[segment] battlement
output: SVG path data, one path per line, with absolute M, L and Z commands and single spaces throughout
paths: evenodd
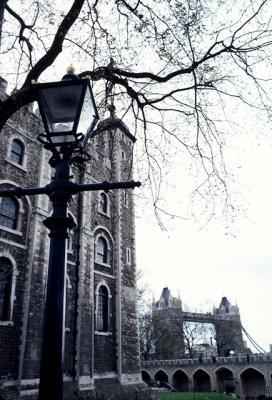
M 272 355 L 259 355 L 245 355 L 226 357 L 206 358 L 201 358 L 201 364 L 214 364 L 215 362 L 218 364 L 237 364 L 260 363 L 272 363 Z M 178 366 L 199 365 L 199 358 L 194 358 L 192 359 L 186 359 L 164 360 L 157 360 L 141 361 L 141 368 L 150 367 L 161 367 L 166 366 L 164 367 Z

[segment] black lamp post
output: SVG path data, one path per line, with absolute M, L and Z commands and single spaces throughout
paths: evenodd
M 98 119 L 98 115 L 90 84 L 88 79 L 79 79 L 71 70 L 62 81 L 35 85 L 38 103 L 45 130 L 45 135 L 40 136 L 40 139 L 53 154 L 50 161 L 55 170 L 55 190 L 49 194 L 53 209 L 52 216 L 44 221 L 45 226 L 49 229 L 50 247 L 47 288 L 44 319 L 43 338 L 40 375 L 39 400 L 62 399 L 64 340 L 65 307 L 66 253 L 66 244 L 68 237 L 68 229 L 72 227 L 72 222 L 67 213 L 67 207 L 72 195 L 68 189 L 70 173 L 70 164 L 76 159 L 84 160 L 84 147 L 92 133 Z
M 48 269 L 47 288 L 44 317 L 42 352 L 41 357 L 39 395 L 37 400 L 62 400 L 63 394 L 64 317 L 65 311 L 66 246 L 68 235 L 68 230 L 73 224 L 67 213 L 67 205 L 73 195 L 82 191 L 132 188 L 140 186 L 140 182 L 104 182 L 96 184 L 80 184 L 70 181 L 70 166 L 75 162 L 84 162 L 88 157 L 84 150 L 85 145 L 92 134 L 98 119 L 98 115 L 89 80 L 85 79 L 79 79 L 70 69 L 61 82 L 42 84 L 36 84 L 32 87 L 36 92 L 39 107 L 45 130 L 45 134 L 40 135 L 39 140 L 43 143 L 45 148 L 51 151 L 50 165 L 55 168 L 55 175 L 51 183 L 44 187 L 38 188 L 18 188 L 0 191 L 0 196 L 10 197 L 28 195 L 47 194 L 52 202 L 53 211 L 51 216 L 44 221 L 45 226 L 49 229 L 50 249 Z

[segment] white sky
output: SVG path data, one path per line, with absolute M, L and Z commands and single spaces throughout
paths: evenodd
M 238 150 L 240 168 L 237 172 L 236 181 L 237 188 L 241 189 L 243 197 L 241 205 L 248 208 L 246 217 L 238 212 L 235 223 L 231 230 L 233 235 L 226 234 L 223 221 L 212 220 L 207 226 L 200 230 L 198 224 L 184 220 L 176 220 L 171 225 L 171 229 L 165 233 L 161 231 L 154 218 L 148 217 L 139 204 L 138 211 L 139 217 L 137 221 L 137 260 L 138 268 L 144 271 L 144 281 L 147 282 L 156 299 L 160 296 L 163 287 L 168 286 L 174 296 L 180 295 L 182 300 L 191 311 L 197 310 L 210 311 L 214 305 L 219 305 L 222 296 L 227 296 L 232 303 L 237 303 L 240 309 L 242 324 L 253 338 L 259 344 L 267 351 L 272 340 L 271 334 L 272 328 L 271 299 L 272 257 L 271 232 L 272 222 L 272 193 L 271 184 L 272 158 L 272 142 L 265 139 L 263 144 L 256 147 L 242 141 L 240 148 L 245 146 L 244 151 Z M 176 188 L 175 196 L 182 196 L 183 190 L 180 176 L 176 175 Z

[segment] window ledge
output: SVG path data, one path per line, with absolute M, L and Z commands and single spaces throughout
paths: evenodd
M 4 230 L 5 231 L 19 236 L 23 236 L 22 232 L 20 231 L 5 227 L 6 226 L 1 226 L 0 224 L 0 230 Z
M 0 321 L 0 326 L 14 326 L 14 323 L 11 321 Z
M 112 332 L 107 332 L 99 331 L 95 331 L 96 336 L 97 335 L 104 336 L 111 336 L 112 334 Z
M 5 161 L 18 168 L 25 172 L 27 172 L 27 170 L 25 166 L 23 165 L 18 164 L 15 162 L 7 158 L 6 157 Z
M 96 260 L 94 261 L 96 265 L 97 264 L 108 268 L 111 268 L 111 265 L 107 263 L 100 262 Z

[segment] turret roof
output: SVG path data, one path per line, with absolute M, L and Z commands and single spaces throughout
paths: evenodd
M 136 141 L 136 137 L 131 134 L 127 125 L 120 119 L 114 116 L 111 116 L 99 122 L 99 123 L 97 127 L 97 133 L 108 129 L 111 128 L 118 128 L 128 137 L 134 142 Z

